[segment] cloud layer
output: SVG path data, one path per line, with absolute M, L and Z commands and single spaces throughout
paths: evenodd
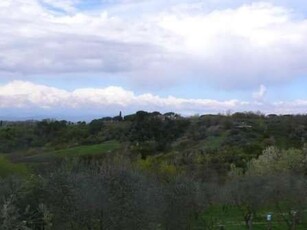
M 81 88 L 70 91 L 24 81 L 13 81 L 4 85 L 0 85 L 0 111 L 8 109 L 20 109 L 29 110 L 29 109 L 45 111 L 46 117 L 49 111 L 65 111 L 71 115 L 73 111 L 77 111 L 81 115 L 85 115 L 90 111 L 91 114 L 100 114 L 103 110 L 103 115 L 116 115 L 120 109 L 128 113 L 132 113 L 138 110 L 147 110 L 152 111 L 157 110 L 162 112 L 173 111 L 186 115 L 192 115 L 196 113 L 224 113 L 227 111 L 254 111 L 258 110 L 269 113 L 286 113 L 291 112 L 300 113 L 304 113 L 307 104 L 307 100 L 283 101 L 271 103 L 265 102 L 260 103 L 257 101 L 241 101 L 236 99 L 221 101 L 210 99 L 191 99 L 179 98 L 172 96 L 162 97 L 149 93 L 137 95 L 133 92 L 120 87 L 112 86 L 105 88 Z M 261 86 L 260 91 L 264 88 Z
M 67 114 L 92 114 L 113 115 L 122 110 L 128 113 L 143 110 L 173 111 L 187 115 L 198 113 L 222 113 L 228 110 L 235 111 L 254 111 L 259 110 L 266 113 L 306 113 L 307 94 L 295 92 L 302 89 L 300 82 L 307 82 L 307 8 L 300 0 L 269 0 L 265 1 L 241 0 L 205 1 L 195 0 L 28 0 L 0 0 L 0 113 L 9 115 L 24 112 L 31 114 L 40 112 L 46 116 L 50 113 Z M 165 95 L 170 91 L 175 92 L 177 88 L 183 91 L 185 96 L 159 96 L 161 92 Z M 70 81 L 74 77 L 74 86 L 66 87 L 64 81 L 68 75 Z M 282 92 L 290 94 L 291 101 L 280 100 Z M 110 87 L 99 88 L 91 85 L 98 82 L 98 77 L 100 82 Z M 81 85 L 89 79 L 88 89 Z M 37 85 L 30 81 L 43 82 Z M 57 88 L 48 86 L 57 84 Z
M 77 109 L 92 108 L 93 110 L 97 110 L 107 108 L 115 108 L 112 112 L 117 111 L 118 108 L 151 109 L 163 109 L 175 110 L 183 112 L 189 112 L 203 109 L 207 111 L 219 111 L 222 109 L 229 109 L 234 108 L 242 103 L 236 100 L 221 101 L 206 99 L 188 99 L 178 98 L 171 96 L 164 98 L 149 93 L 136 96 L 134 92 L 126 90 L 120 87 L 112 86 L 105 88 L 82 88 L 72 91 L 68 91 L 43 85 L 34 84 L 30 82 L 22 81 L 13 81 L 0 87 L 0 108 L 25 108 L 29 107 L 49 109 L 65 108 L 70 109 Z
M 213 10 L 200 1 L 172 1 L 168 4 L 158 1 L 146 1 L 136 4 L 137 1 L 124 1 L 103 10 L 83 11 L 77 7 L 83 1 L 71 0 L 62 1 L 54 0 L 1 0 L 0 8 L 0 78 L 14 73 L 26 76 L 37 74 L 42 76 L 48 74 L 60 75 L 67 73 L 101 73 L 122 73 L 131 81 L 141 85 L 145 84 L 149 85 L 174 84 L 195 81 L 221 88 L 236 89 L 253 87 L 262 84 L 279 84 L 290 81 L 299 76 L 306 75 L 307 69 L 305 62 L 307 55 L 307 19 L 296 17 L 295 12 L 272 3 L 252 3 Z M 153 10 L 134 15 L 140 4 Z M 132 13 L 135 17 L 129 17 Z

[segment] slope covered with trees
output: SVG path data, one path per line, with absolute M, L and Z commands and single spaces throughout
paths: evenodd
M 307 229 L 307 115 L 265 115 L 258 113 L 236 113 L 232 115 L 209 115 L 186 117 L 173 113 L 165 113 L 139 111 L 128 116 L 106 117 L 94 120 L 88 123 L 51 120 L 16 122 L 0 121 L 0 229 L 195 229 Z M 266 220 L 268 213 L 274 218 L 270 221 Z

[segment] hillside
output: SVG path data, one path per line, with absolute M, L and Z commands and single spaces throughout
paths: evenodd
M 166 113 L 138 111 L 137 113 L 126 116 L 107 117 L 94 120 L 88 123 L 51 120 L 16 122 L 0 121 L 0 195 L 3 199 L 0 207 L 1 211 L 0 226 L 16 226 L 8 229 L 42 229 L 164 229 L 252 229 L 266 229 L 306 229 L 307 223 L 307 186 L 306 182 L 307 168 L 307 115 L 265 115 L 258 113 L 237 113 L 230 115 L 208 115 L 184 117 L 174 113 Z M 274 217 L 270 223 L 266 220 L 268 213 Z

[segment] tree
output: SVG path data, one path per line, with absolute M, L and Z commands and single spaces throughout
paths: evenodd
M 225 198 L 224 203 L 229 205 L 233 205 L 237 207 L 241 212 L 244 221 L 246 226 L 250 230 L 252 230 L 253 226 L 253 222 L 255 215 L 257 215 L 258 210 L 268 202 L 268 198 L 266 188 L 269 187 L 269 179 L 265 177 L 261 176 L 256 176 L 246 175 L 244 176 L 236 177 L 225 185 L 224 190 L 224 196 Z
M 266 175 L 285 172 L 303 174 L 305 165 L 306 154 L 303 150 L 295 149 L 281 150 L 275 147 L 267 147 L 263 152 L 257 159 L 253 159 L 248 165 L 247 173 L 250 174 Z

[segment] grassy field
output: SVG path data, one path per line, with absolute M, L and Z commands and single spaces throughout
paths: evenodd
M 58 150 L 54 151 L 45 151 L 39 152 L 35 154 L 30 155 L 26 154 L 19 154 L 14 161 L 16 162 L 31 163 L 29 164 L 36 163 L 42 163 L 47 162 L 53 159 L 58 158 L 77 157 L 91 155 L 97 155 L 115 151 L 119 149 L 121 145 L 120 144 L 119 142 L 115 141 L 108 141 L 100 144 L 90 145 L 85 145 L 68 148 Z
M 9 161 L 4 155 L 0 156 L 0 177 L 5 177 L 11 175 L 17 175 L 24 176 L 29 175 L 30 172 L 28 168 L 23 164 L 16 164 Z
M 243 220 L 243 216 L 239 209 L 235 207 L 231 207 L 226 210 L 221 207 L 213 207 L 204 214 L 201 222 L 206 223 L 209 228 L 207 229 L 211 229 L 210 226 L 214 229 L 235 230 L 243 230 L 247 228 Z M 287 215 L 287 213 L 282 213 L 282 214 L 277 211 L 273 209 L 266 210 L 262 210 L 258 212 L 254 218 L 253 223 L 253 230 L 263 230 L 268 229 L 269 223 L 265 220 L 268 213 L 272 214 L 271 230 L 287 230 L 289 229 L 282 217 L 282 215 Z M 307 230 L 307 211 L 301 214 L 301 222 L 296 226 L 296 230 Z M 225 228 L 221 228 L 222 225 Z
M 18 152 L 10 154 L 0 154 L 0 178 L 5 177 L 11 175 L 16 175 L 25 176 L 30 175 L 32 166 L 48 164 L 48 163 L 57 158 L 65 158 L 87 156 L 98 155 L 107 153 L 112 152 L 118 150 L 121 146 L 119 142 L 115 141 L 109 141 L 100 144 L 79 146 L 70 148 L 62 149 L 56 151 L 40 150 L 35 151 L 35 155 L 33 152 L 30 154 L 28 153 Z
M 94 155 L 101 154 L 114 151 L 120 148 L 120 143 L 116 141 L 109 141 L 100 144 L 92 145 L 88 145 L 80 146 L 64 149 L 58 150 L 51 153 L 52 154 L 58 157 L 70 157 L 77 156 Z

